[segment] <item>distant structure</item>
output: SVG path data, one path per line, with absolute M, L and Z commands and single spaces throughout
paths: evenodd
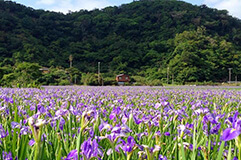
M 130 77 L 128 75 L 124 74 L 120 74 L 116 76 L 116 80 L 118 83 L 118 85 L 124 85 L 126 83 L 130 82 Z
M 42 73 L 49 73 L 49 68 L 45 67 L 43 67 L 38 70 L 42 71 Z

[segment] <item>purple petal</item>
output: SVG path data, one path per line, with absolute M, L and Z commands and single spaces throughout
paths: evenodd
M 20 128 L 20 124 L 16 122 L 11 122 L 11 127 L 15 129 L 16 128 Z
M 237 129 L 228 128 L 224 130 L 222 135 L 221 140 L 226 141 L 228 141 L 234 139 L 238 136 L 239 136 L 240 132 L 241 131 L 235 130 Z
M 238 158 L 236 157 L 234 157 L 233 160 L 238 160 Z
M 77 160 L 78 158 L 77 150 L 72 150 L 68 155 L 66 159 L 64 160 Z
M 135 142 L 133 137 L 131 136 L 130 135 L 127 139 L 128 144 L 133 144 Z
M 116 116 L 116 114 L 115 113 L 111 113 L 109 117 L 110 119 L 111 120 L 115 118 Z
M 29 146 L 33 146 L 35 144 L 35 140 L 33 139 L 32 138 L 29 142 Z
M 170 136 L 170 133 L 169 132 L 165 132 L 164 135 L 166 136 Z

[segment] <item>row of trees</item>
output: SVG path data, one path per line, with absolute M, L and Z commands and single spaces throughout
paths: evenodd
M 21 63 L 17 63 L 13 66 L 6 66 L 0 67 L 0 82 L 1 86 L 10 87 L 39 87 L 43 85 L 95 85 L 93 86 L 102 85 L 117 85 L 115 78 L 115 76 L 109 73 L 103 73 L 99 75 L 96 73 L 83 73 L 76 68 L 72 67 L 68 68 L 56 67 L 51 67 L 49 68 L 43 67 L 36 63 L 23 62 Z M 162 85 L 163 81 L 156 79 L 152 80 L 144 77 L 138 76 L 132 76 L 129 85 Z
M 36 63 L 22 62 L 24 63 L 17 63 L 13 66 L 8 66 L 0 67 L 0 82 L 3 86 L 14 87 L 36 87 L 42 85 L 65 85 L 76 84 L 95 85 L 99 85 L 95 74 L 84 74 L 80 72 L 77 68 L 73 68 L 73 67 L 65 69 L 61 67 L 56 67 L 45 68 L 44 72 L 42 67 Z

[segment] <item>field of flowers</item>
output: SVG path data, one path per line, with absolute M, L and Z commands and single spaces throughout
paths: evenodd
M 124 159 L 131 160 L 143 159 L 152 160 L 156 159 L 163 160 L 169 159 L 192 160 L 210 160 L 237 159 L 241 160 L 241 121 L 240 116 L 241 91 L 224 89 L 169 89 L 146 87 L 102 87 L 54 88 L 42 89 L 18 89 L 0 88 L 0 159 L 9 160 L 56 160 L 76 160 L 80 159 L 87 160 L 93 159 L 116 160 L 120 160 Z

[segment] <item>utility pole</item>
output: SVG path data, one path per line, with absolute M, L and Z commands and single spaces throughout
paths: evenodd
M 99 86 L 101 84 L 100 81 L 100 62 L 98 62 L 98 80 Z
M 167 67 L 167 85 L 169 81 L 169 67 Z
M 70 64 L 70 68 L 72 68 L 72 64 L 73 58 L 72 53 L 69 57 Z
M 172 86 L 174 83 L 174 74 L 172 74 Z
M 227 83 L 231 83 L 231 72 L 232 68 L 228 68 L 229 72 L 229 82 Z
M 75 73 L 75 83 L 76 85 L 76 80 L 77 76 Z

